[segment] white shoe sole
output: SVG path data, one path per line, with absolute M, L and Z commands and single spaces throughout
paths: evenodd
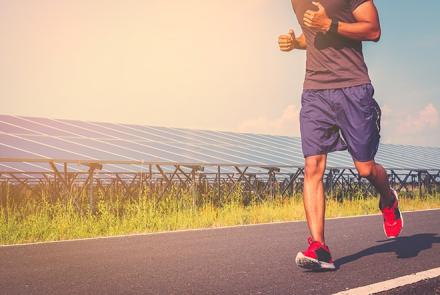
M 334 263 L 328 263 L 317 260 L 306 256 L 301 252 L 299 252 L 296 257 L 295 261 L 298 267 L 311 270 L 335 270 L 335 266 Z

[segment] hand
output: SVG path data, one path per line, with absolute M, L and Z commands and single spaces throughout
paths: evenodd
M 331 23 L 331 19 L 328 17 L 325 8 L 318 2 L 312 2 L 313 5 L 317 6 L 318 10 L 318 11 L 307 10 L 304 15 L 303 22 L 304 20 L 304 25 L 312 29 L 322 32 L 327 32 L 330 28 Z
M 291 29 L 290 29 L 288 34 L 284 35 L 280 35 L 278 39 L 278 43 L 281 51 L 288 52 L 294 49 L 296 44 L 297 44 L 296 38 L 293 30 Z

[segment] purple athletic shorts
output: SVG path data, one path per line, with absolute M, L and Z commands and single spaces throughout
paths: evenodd
M 374 91 L 373 85 L 369 84 L 337 89 L 314 90 L 304 89 L 301 102 L 302 106 L 300 114 L 300 125 L 302 141 L 302 146 L 304 157 L 325 154 L 335 151 L 348 150 L 354 160 L 363 162 L 373 160 L 378 149 L 380 138 L 380 125 L 381 111 L 379 106 L 373 97 Z

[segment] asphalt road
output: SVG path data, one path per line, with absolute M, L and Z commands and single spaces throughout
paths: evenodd
M 327 221 L 327 241 L 332 251 L 338 270 L 334 272 L 318 273 L 306 272 L 297 268 L 294 263 L 295 254 L 306 247 L 307 230 L 305 222 L 273 224 L 245 227 L 172 233 L 21 246 L 0 247 L 0 294 L 226 294 L 329 294 L 390 279 L 440 266 L 440 210 L 405 214 L 405 228 L 402 236 L 394 240 L 385 241 L 380 216 L 373 216 L 331 220 Z

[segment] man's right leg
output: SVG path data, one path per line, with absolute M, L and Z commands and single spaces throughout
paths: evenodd
M 333 110 L 334 108 L 330 99 L 331 90 L 309 90 L 305 89 L 303 93 L 301 102 L 300 123 L 302 149 L 305 159 L 304 197 L 303 200 L 308 225 L 311 235 L 308 241 L 309 245 L 306 250 L 298 253 L 295 260 L 297 265 L 302 268 L 315 270 L 330 269 L 336 269 L 328 247 L 325 243 L 324 230 L 325 206 L 325 200 L 323 182 L 323 177 L 326 166 L 327 153 L 346 149 L 346 145 L 340 136 L 339 130 L 336 124 L 336 115 Z
M 325 243 L 324 233 L 325 213 L 325 198 L 323 184 L 322 180 L 326 165 L 326 155 L 318 155 L 306 157 L 305 162 L 304 197 L 304 206 L 308 224 L 311 235 L 309 239 L 309 246 L 306 251 L 298 253 L 295 260 L 297 265 L 302 268 L 314 270 L 320 270 L 325 269 L 330 270 L 334 270 L 335 266 L 332 259 L 329 248 Z
M 324 228 L 325 220 L 325 199 L 323 183 L 323 176 L 325 171 L 327 156 L 325 155 L 318 155 L 316 156 L 312 156 L 305 158 L 304 194 L 303 199 L 306 216 L 309 229 L 313 240 L 325 244 Z

